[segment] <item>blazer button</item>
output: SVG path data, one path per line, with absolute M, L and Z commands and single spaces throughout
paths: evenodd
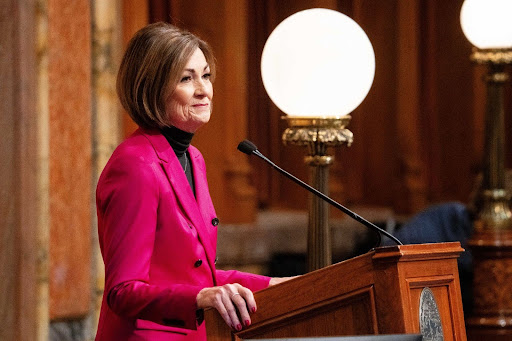
M 196 268 L 202 265 L 202 261 L 203 260 L 199 259 L 194 263 L 194 267 L 196 267 Z
M 212 220 L 211 222 L 213 226 L 217 226 L 219 224 L 219 220 L 217 217 L 213 219 Z

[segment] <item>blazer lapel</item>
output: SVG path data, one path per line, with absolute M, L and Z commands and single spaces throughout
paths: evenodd
M 145 129 L 144 133 L 147 137 L 153 146 L 157 155 L 161 161 L 162 167 L 184 212 L 191 222 L 196 228 L 200 241 L 203 245 L 211 269 L 215 269 L 214 264 L 216 245 L 216 241 L 209 237 L 203 214 L 207 214 L 207 212 L 201 212 L 201 205 L 199 205 L 189 184 L 183 169 L 172 148 L 162 134 L 158 131 L 146 131 Z M 196 187 L 196 195 L 201 199 L 206 193 L 202 193 L 205 187 L 203 186 L 204 168 L 200 166 L 198 162 L 195 162 L 195 157 L 191 155 L 191 159 Z
M 189 152 L 190 156 L 193 167 L 194 173 L 194 180 L 196 191 L 196 200 L 205 223 L 210 229 L 212 222 L 211 223 L 212 216 L 215 217 L 215 212 L 214 208 L 209 192 L 205 167 L 204 162 L 199 151 L 194 147 L 190 145 Z M 214 249 L 216 246 L 214 244 Z

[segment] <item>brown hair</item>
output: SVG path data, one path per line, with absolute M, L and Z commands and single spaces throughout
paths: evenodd
M 169 94 L 168 89 L 175 89 L 188 60 L 197 48 L 201 49 L 210 67 L 212 82 L 215 75 L 215 60 L 212 52 L 208 44 L 193 34 L 167 23 L 159 22 L 145 27 L 138 31 L 131 39 L 122 60 L 117 77 L 116 90 L 122 105 L 137 125 L 144 128 L 162 128 L 169 125 L 169 120 L 165 112 L 165 100 Z

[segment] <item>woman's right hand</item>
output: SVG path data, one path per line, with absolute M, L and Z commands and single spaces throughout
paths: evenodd
M 249 311 L 253 313 L 257 309 L 253 294 L 251 290 L 237 283 L 220 286 L 204 288 L 199 292 L 196 298 L 197 306 L 200 309 L 211 307 L 215 308 L 220 314 L 226 323 L 234 329 L 238 331 L 242 330 L 242 324 L 247 327 L 251 324 L 250 314 Z

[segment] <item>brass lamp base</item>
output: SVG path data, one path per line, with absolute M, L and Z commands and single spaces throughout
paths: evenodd
M 305 117 L 295 117 L 291 116 L 283 117 L 287 121 L 289 126 L 282 135 L 284 145 L 296 145 L 308 148 L 308 152 L 304 159 L 305 163 L 310 166 L 310 185 L 328 196 L 328 166 L 334 162 L 334 156 L 328 154 L 328 148 L 344 145 L 350 146 L 353 141 L 353 133 L 346 128 L 352 118 L 347 115 L 333 118 Z M 308 270 L 313 271 L 332 264 L 332 257 L 330 237 L 330 231 L 328 223 L 328 203 L 317 197 L 310 194 L 310 201 L 308 235 Z

